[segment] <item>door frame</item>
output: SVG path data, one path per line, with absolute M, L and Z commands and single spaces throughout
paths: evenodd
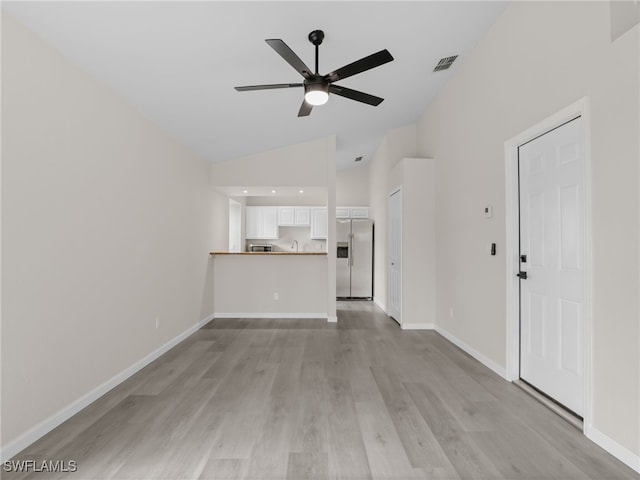
M 399 233 L 400 237 L 400 293 L 399 318 L 392 317 L 402 327 L 403 322 L 402 318 L 403 302 L 402 298 L 403 284 L 403 277 L 402 273 L 403 269 L 403 221 L 402 223 L 403 202 L 402 185 L 394 188 L 387 194 L 387 236 L 387 252 L 386 265 L 388 270 L 387 273 L 387 302 L 388 306 L 387 310 L 387 314 L 391 317 L 390 307 L 391 303 L 391 277 L 389 240 L 391 227 L 389 208 L 390 198 L 395 194 L 400 193 L 400 229 Z
M 505 142 L 505 211 L 506 233 L 505 259 L 506 267 L 506 375 L 508 380 L 513 381 L 520 379 L 520 291 L 519 279 L 515 276 L 519 271 L 519 203 L 518 147 L 523 144 L 579 116 L 583 117 L 584 133 L 584 202 L 585 212 L 584 237 L 585 241 L 584 262 L 584 328 L 583 341 L 584 403 L 585 407 L 583 426 L 584 434 L 590 428 L 592 416 L 591 386 L 592 358 L 592 229 L 591 176 L 590 119 L 589 97 L 584 97 L 515 136 Z

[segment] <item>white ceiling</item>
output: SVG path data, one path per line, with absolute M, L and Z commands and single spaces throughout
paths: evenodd
M 414 122 L 506 6 L 505 2 L 468 1 L 360 2 L 316 1 L 292 2 L 2 2 L 2 7 L 31 29 L 200 155 L 213 163 L 333 134 L 337 136 L 338 169 L 355 166 L 354 157 L 364 156 L 363 164 L 369 160 L 387 130 Z M 306 39 L 309 32 L 318 28 L 326 33 L 320 49 L 320 73 L 326 73 L 386 47 L 396 59 L 392 62 L 337 83 L 386 99 L 378 108 L 333 95 L 325 106 L 315 107 L 310 117 L 296 117 L 304 94 L 301 88 L 236 93 L 233 86 L 274 83 L 299 83 L 303 78 L 263 41 L 268 38 L 281 38 L 313 69 L 315 47 Z M 431 73 L 440 57 L 460 55 L 449 71 Z

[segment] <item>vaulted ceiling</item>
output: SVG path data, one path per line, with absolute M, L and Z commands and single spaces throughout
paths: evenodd
M 3 8 L 85 70 L 127 100 L 133 106 L 208 160 L 217 162 L 334 134 L 337 138 L 338 169 L 353 166 L 355 157 L 362 156 L 368 161 L 387 130 L 415 122 L 506 6 L 506 2 L 460 1 L 366 2 L 311 1 L 295 2 L 186 2 L 114 2 L 1 2 Z M 281 38 L 312 68 L 315 49 L 306 37 L 314 29 L 322 29 L 326 36 L 320 48 L 320 73 L 326 73 L 386 47 L 393 55 L 394 61 L 337 83 L 384 98 L 378 108 L 332 95 L 326 105 L 315 108 L 309 117 L 297 118 L 304 91 L 297 88 L 237 93 L 232 87 L 240 85 L 302 82 L 302 77 L 263 41 L 268 38 Z M 449 71 L 432 72 L 440 57 L 460 55 Z

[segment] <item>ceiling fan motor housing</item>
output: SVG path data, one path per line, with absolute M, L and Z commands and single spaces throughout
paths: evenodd
M 310 32 L 308 36 L 309 41 L 314 45 L 317 46 L 321 45 L 323 41 L 324 37 L 324 32 L 321 30 L 315 30 L 311 32 Z

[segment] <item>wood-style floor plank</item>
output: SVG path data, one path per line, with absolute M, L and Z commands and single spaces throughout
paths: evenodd
M 328 459 L 326 453 L 306 453 L 291 452 L 289 455 L 286 480 L 326 480 L 328 477 Z
M 518 388 L 504 380 L 433 331 L 403 331 L 371 302 L 339 302 L 338 324 L 330 324 L 321 319 L 216 319 L 16 456 L 13 460 L 76 460 L 77 473 L 2 472 L 6 480 L 366 480 L 602 480 L 640 480 L 640 476 L 596 446 L 580 432 Z
M 386 408 L 398 434 L 403 447 L 412 466 L 418 468 L 445 470 L 453 471 L 453 467 L 430 428 L 421 415 L 413 400 L 399 379 L 391 375 L 382 368 L 376 367 L 373 371 L 373 375 L 384 400 Z

